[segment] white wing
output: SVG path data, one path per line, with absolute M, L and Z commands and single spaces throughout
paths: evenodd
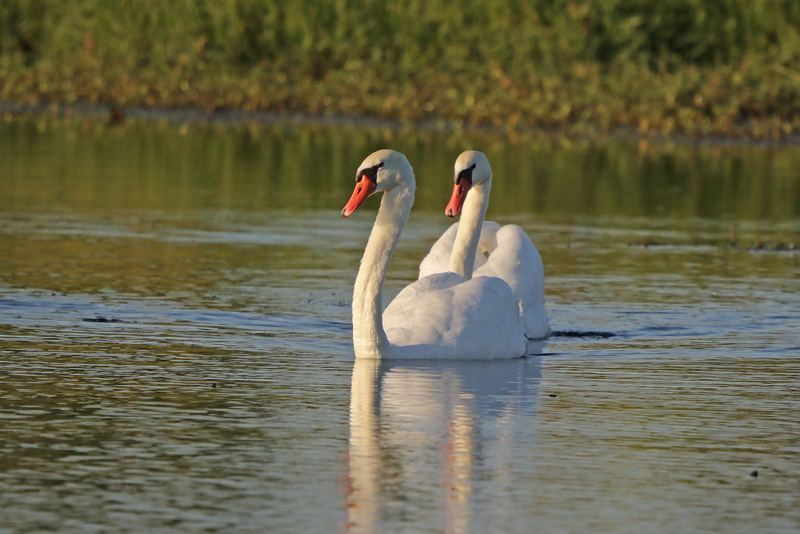
M 435 273 L 442 273 L 448 271 L 449 262 L 459 222 L 454 222 L 431 247 L 428 255 L 421 261 L 419 272 L 419 279 Z M 497 246 L 496 233 L 501 228 L 499 224 L 489 221 L 484 221 L 482 228 L 475 260 L 475 270 L 486 262 L 487 254 Z
M 395 352 L 390 357 L 408 359 L 418 358 L 457 359 L 495 359 L 523 356 L 526 349 L 526 341 L 521 327 L 517 301 L 508 285 L 498 278 L 482 276 L 467 280 L 452 272 L 434 274 L 423 278 L 403 289 L 383 313 L 383 326 Z
M 541 256 L 523 229 L 516 225 L 506 225 L 495 232 L 496 246 L 490 250 L 484 264 L 475 268 L 474 276 L 494 276 L 502 279 L 510 286 L 519 302 L 520 313 L 526 336 L 531 339 L 538 339 L 546 337 L 551 333 L 544 305 L 544 271 Z

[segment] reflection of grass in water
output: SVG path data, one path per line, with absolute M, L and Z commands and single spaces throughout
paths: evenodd
M 705 248 L 709 247 L 724 248 L 729 248 L 733 250 L 748 252 L 768 252 L 779 253 L 783 252 L 792 253 L 798 250 L 794 243 L 757 241 L 753 243 L 742 243 L 735 241 L 723 244 L 721 243 L 709 243 L 705 242 L 688 244 L 680 243 L 661 242 L 648 240 L 640 243 L 629 243 L 630 247 L 649 249 L 661 247 L 671 249 L 691 248 L 700 247 Z
M 769 136 L 780 136 L 800 130 L 798 81 L 800 77 L 800 9 L 795 1 L 762 2 L 683 0 L 593 0 L 524 2 L 477 0 L 453 4 L 444 0 L 389 2 L 248 0 L 213 2 L 143 0 L 125 7 L 108 0 L 75 2 L 21 0 L 0 5 L 0 97 L 8 99 L 42 99 L 64 101 L 85 98 L 129 104 L 194 106 L 366 114 L 415 120 L 433 117 L 513 128 L 522 125 L 595 131 L 624 126 L 645 132 Z
M 111 216 L 122 210 L 132 210 L 132 224 L 136 225 L 136 210 L 164 211 L 165 216 L 223 210 L 233 213 L 267 213 L 284 210 L 339 210 L 351 192 L 356 166 L 372 150 L 389 145 L 405 153 L 414 166 L 418 185 L 414 212 L 441 216 L 452 189 L 452 169 L 456 156 L 466 148 L 480 148 L 488 154 L 495 175 L 488 218 L 501 220 L 523 214 L 569 217 L 698 217 L 730 221 L 745 220 L 791 221 L 800 217 L 800 179 L 797 151 L 791 148 L 732 147 L 573 142 L 533 135 L 519 137 L 515 143 L 504 137 L 472 133 L 445 135 L 428 132 L 351 128 L 230 126 L 200 125 L 186 129 L 170 125 L 131 122 L 120 128 L 89 121 L 15 121 L 0 125 L 0 208 L 5 210 L 68 209 Z M 785 235 L 741 235 L 737 240 L 797 243 L 789 227 Z M 368 212 L 377 208 L 377 202 L 363 206 Z M 158 231 L 158 227 L 138 230 Z

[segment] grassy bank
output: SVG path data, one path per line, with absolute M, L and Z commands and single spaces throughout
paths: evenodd
M 184 106 L 366 115 L 410 120 L 436 119 L 509 128 L 538 127 L 594 132 L 629 127 L 644 133 L 737 136 L 778 138 L 800 132 L 800 3 L 795 0 L 569 0 L 475 0 L 459 2 L 444 0 L 331 0 L 324 2 L 313 0 L 172 0 L 13 0 L 0 4 L 0 99 L 25 102 L 36 101 L 70 102 L 81 99 L 125 105 Z

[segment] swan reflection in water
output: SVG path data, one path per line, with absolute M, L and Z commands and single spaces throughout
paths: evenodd
M 356 359 L 353 372 L 350 410 L 349 481 L 346 487 L 349 532 L 381 532 L 398 525 L 414 528 L 414 524 L 446 532 L 487 532 L 506 523 L 513 511 L 530 504 L 530 495 L 517 489 L 526 486 L 519 481 L 532 474 L 541 373 L 540 357 L 502 361 L 388 361 Z

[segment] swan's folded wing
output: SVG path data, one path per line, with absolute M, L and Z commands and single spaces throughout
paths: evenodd
M 475 265 L 475 269 L 477 269 L 485 263 L 487 258 L 496 248 L 498 244 L 497 234 L 501 227 L 498 223 L 491 221 L 484 221 L 484 222 L 481 228 L 481 233 L 478 244 L 477 249 Z
M 518 288 L 528 280 L 539 277 L 543 278 L 543 267 L 540 254 L 522 228 L 516 225 L 505 225 L 495 234 L 496 244 L 483 265 L 475 272 L 475 276 L 496 276 L 506 281 L 516 293 Z
M 449 270 L 449 262 L 459 223 L 457 222 L 450 226 L 434 244 L 427 255 L 420 264 L 419 275 L 420 279 L 435 273 L 441 273 Z M 490 221 L 485 221 L 481 230 L 474 266 L 475 270 L 484 264 L 488 255 L 496 248 L 497 244 L 496 234 L 501 227 L 497 223 Z
M 419 279 L 421 279 L 435 273 L 442 273 L 448 271 L 448 265 L 455 237 L 457 232 L 458 221 L 450 226 L 432 246 L 427 256 L 422 260 L 419 270 Z
M 496 233 L 497 245 L 483 266 L 476 270 L 475 276 L 496 276 L 507 282 L 520 302 L 520 309 L 527 336 L 532 339 L 547 337 L 550 332 L 549 324 L 544 307 L 544 271 L 541 256 L 523 229 L 516 225 L 505 225 Z
M 521 356 L 526 351 L 515 297 L 506 283 L 496 278 L 479 277 L 468 281 L 453 273 L 440 273 L 425 278 L 404 289 L 384 312 L 384 328 L 390 341 L 396 346 L 404 347 L 416 357 L 457 358 L 483 358 L 506 357 L 510 354 Z
M 395 315 L 400 316 L 408 314 L 408 310 L 412 310 L 417 307 L 423 295 L 427 295 L 438 290 L 445 290 L 466 281 L 464 277 L 452 272 L 437 272 L 424 277 L 414 282 L 403 288 L 387 307 L 384 313 L 384 318 L 388 315 Z

